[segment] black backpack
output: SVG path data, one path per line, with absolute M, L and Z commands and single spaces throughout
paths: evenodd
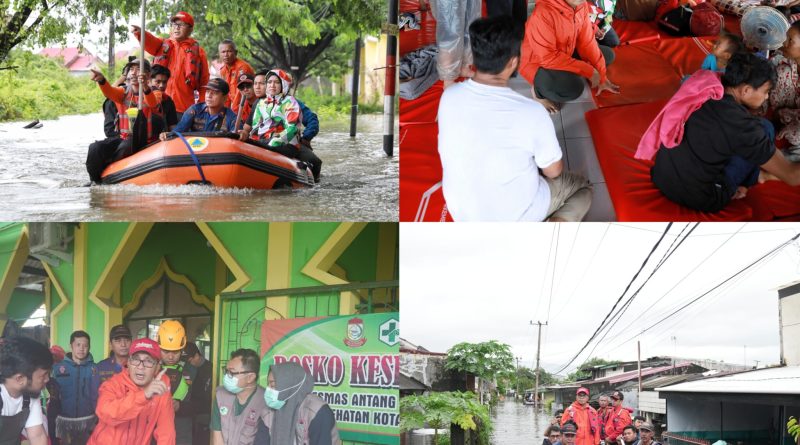
M 693 11 L 689 6 L 684 5 L 667 12 L 658 20 L 658 24 L 661 29 L 673 36 L 688 36 L 692 35 L 691 30 L 691 19 Z

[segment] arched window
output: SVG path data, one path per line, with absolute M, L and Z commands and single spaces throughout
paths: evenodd
M 186 330 L 187 340 L 195 342 L 206 359 L 211 359 L 211 347 L 212 319 L 210 311 L 202 305 L 195 302 L 192 298 L 190 290 L 183 284 L 173 281 L 165 274 L 156 284 L 145 292 L 140 301 L 140 305 L 128 314 L 125 320 L 126 325 L 130 328 L 135 338 L 148 337 L 157 341 L 158 330 L 162 322 L 173 319 L 180 321 Z

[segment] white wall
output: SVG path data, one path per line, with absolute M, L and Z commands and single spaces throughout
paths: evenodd
M 786 365 L 800 365 L 800 293 L 784 297 L 779 300 L 779 304 L 781 320 L 782 357 Z
M 651 413 L 666 414 L 666 399 L 659 399 L 659 393 L 655 391 L 643 391 L 639 396 L 639 411 L 642 411 Z

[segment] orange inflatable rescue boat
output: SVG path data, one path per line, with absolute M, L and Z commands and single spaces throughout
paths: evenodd
M 220 187 L 231 187 L 265 189 L 312 187 L 314 183 L 312 172 L 305 163 L 250 143 L 238 141 L 238 134 L 221 132 L 217 133 L 185 133 L 180 137 L 174 137 L 165 141 L 158 141 L 130 156 L 113 163 L 105 169 L 102 176 L 103 184 L 131 184 L 140 185 L 163 184 L 173 185 L 194 184 L 208 184 Z

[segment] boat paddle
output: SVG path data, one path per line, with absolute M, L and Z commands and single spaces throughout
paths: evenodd
M 138 108 L 129 108 L 127 112 L 129 119 L 134 118 L 131 130 L 132 134 L 131 149 L 131 154 L 135 153 L 142 149 L 147 143 L 148 135 L 147 120 L 143 109 L 144 89 L 148 87 L 139 83 L 138 90 Z M 139 74 L 144 73 L 145 50 L 145 22 L 146 0 L 142 0 L 140 13 L 141 17 L 140 39 L 141 53 L 139 67 Z
M 239 131 L 239 125 L 241 121 L 241 117 L 243 109 L 243 108 L 246 98 L 244 94 L 242 94 L 242 97 L 240 101 L 239 107 L 235 124 L 234 129 L 235 133 Z

